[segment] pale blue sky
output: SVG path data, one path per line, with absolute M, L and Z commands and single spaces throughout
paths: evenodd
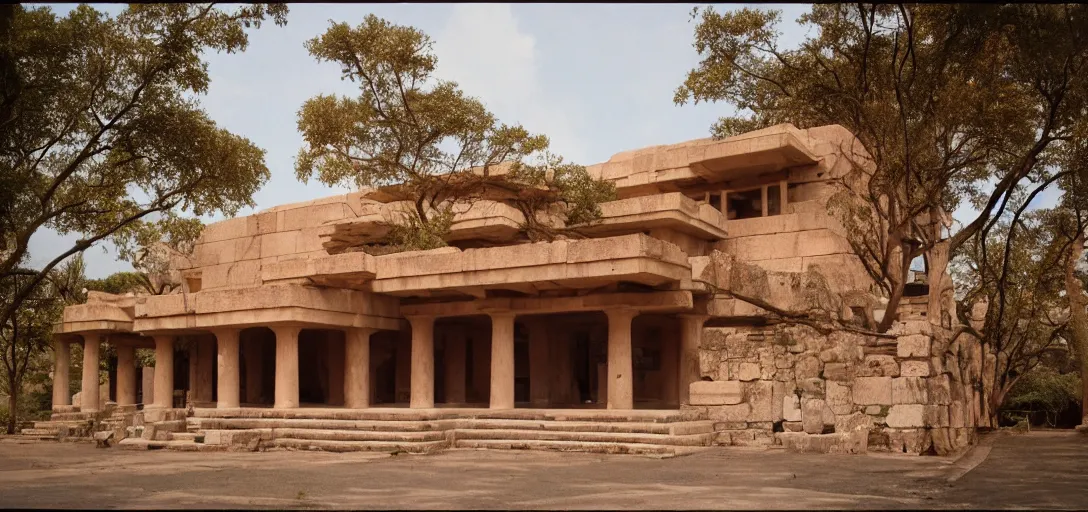
M 267 151 L 266 162 L 272 177 L 254 197 L 258 210 L 281 204 L 312 199 L 346 191 L 314 182 L 303 184 L 296 180 L 292 164 L 302 141 L 296 127 L 296 112 L 305 100 L 320 93 L 356 94 L 356 88 L 340 79 L 339 67 L 331 63 L 318 64 L 304 49 L 303 42 L 326 31 L 330 20 L 357 25 L 370 12 L 397 24 L 416 26 L 434 39 L 440 78 L 457 81 L 467 93 L 478 97 L 505 123 L 518 123 L 551 137 L 552 149 L 572 161 L 585 164 L 601 162 L 619 151 L 706 137 L 711 123 L 730 110 L 725 104 L 674 106 L 672 93 L 699 58 L 692 46 L 694 23 L 690 21 L 691 4 L 292 4 L 285 28 L 270 23 L 250 34 L 250 46 L 244 54 L 208 54 L 211 87 L 201 102 L 211 118 L 230 131 L 246 137 Z M 102 277 L 130 266 L 117 261 L 111 247 L 93 247 L 85 253 L 88 277 Z M 71 244 L 75 236 L 62 237 L 50 232 L 37 234 L 31 241 L 32 264 L 40 265 Z M 783 42 L 790 47 L 805 36 L 793 21 L 809 8 L 803 4 L 770 6 L 783 11 Z M 95 5 L 108 13 L 120 12 L 122 4 Z M 57 5 L 53 9 L 64 14 L 74 5 Z

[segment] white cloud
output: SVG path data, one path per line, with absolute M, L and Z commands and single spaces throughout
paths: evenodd
M 536 38 L 522 30 L 509 4 L 459 4 L 454 7 L 443 29 L 433 35 L 438 63 L 437 75 L 443 79 L 457 82 L 466 93 L 478 98 L 503 122 L 509 124 L 521 124 L 532 133 L 543 133 L 551 139 L 551 149 L 563 155 L 569 160 L 582 161 L 586 155 L 569 118 L 574 113 L 546 93 L 539 80 L 541 72 L 538 60 Z

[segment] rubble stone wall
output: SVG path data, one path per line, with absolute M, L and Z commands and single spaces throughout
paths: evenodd
M 705 327 L 698 360 L 703 381 L 692 384 L 690 408 L 701 409 L 715 424 L 717 445 L 784 445 L 792 450 L 831 453 L 859 453 L 867 450 L 912 453 L 951 453 L 973 442 L 978 419 L 976 386 L 981 369 L 972 346 L 978 342 L 963 335 L 952 344 L 950 333 L 925 321 L 899 322 L 885 337 L 838 330 L 825 334 L 805 325 Z

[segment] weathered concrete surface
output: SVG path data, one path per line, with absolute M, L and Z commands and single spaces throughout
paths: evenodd
M 337 508 L 595 509 L 606 508 L 666 509 L 957 508 L 1086 508 L 1088 499 L 1082 485 L 1088 475 L 1088 445 L 1076 434 L 1046 432 L 996 438 L 989 458 L 952 484 L 946 481 L 958 469 L 952 458 L 885 455 L 800 455 L 774 449 L 720 448 L 683 458 L 658 460 L 635 457 L 544 453 L 457 451 L 431 456 L 297 452 L 231 453 L 191 453 L 159 451 L 96 450 L 91 444 L 0 440 L 0 506 L 14 508 Z

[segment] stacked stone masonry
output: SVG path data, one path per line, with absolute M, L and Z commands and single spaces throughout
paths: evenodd
M 54 419 L 28 433 L 110 431 L 112 437 L 189 447 L 194 440 L 256 439 L 255 434 L 206 432 L 192 418 L 220 410 L 227 420 L 270 410 L 289 419 L 323 415 L 328 408 L 381 417 L 398 408 L 425 416 L 438 409 L 465 420 L 488 411 L 579 411 L 579 422 L 605 421 L 619 413 L 631 423 L 607 443 L 590 422 L 554 427 L 567 433 L 494 430 L 494 437 L 469 432 L 464 446 L 577 448 L 576 439 L 592 439 L 598 449 L 622 452 L 663 432 L 641 421 L 696 421 L 665 444 L 780 445 L 799 451 L 855 453 L 874 450 L 915 453 L 950 453 L 972 442 L 981 415 L 977 389 L 984 359 L 972 337 L 951 338 L 952 326 L 927 316 L 927 297 L 908 297 L 899 311 L 887 311 L 827 204 L 839 180 L 866 180 L 873 169 L 851 134 L 837 125 L 800 130 L 784 124 L 722 140 L 705 139 L 620 153 L 586 171 L 616 185 L 618 199 L 601 205 L 602 219 L 580 228 L 587 238 L 531 243 L 520 233 L 525 217 L 500 194 L 454 207 L 455 219 L 443 249 L 372 255 L 358 249 L 383 239 L 409 206 L 400 187 L 390 186 L 277 207 L 206 226 L 192 254 L 176 257 L 167 277 L 179 285 L 172 293 L 157 296 L 90 293 L 86 304 L 69 306 L 55 330 Z M 394 434 L 369 435 L 325 429 L 301 433 L 290 426 L 279 445 L 325 447 L 379 446 Z M 99 366 L 104 343 L 117 349 L 116 370 L 107 377 L 85 372 L 77 397 L 70 395 L 70 350 L 81 344 L 84 368 Z M 773 311 L 818 312 L 819 326 L 781 322 Z M 899 323 L 886 335 L 862 334 L 880 315 L 895 315 Z M 136 349 L 154 352 L 154 366 L 136 368 Z

